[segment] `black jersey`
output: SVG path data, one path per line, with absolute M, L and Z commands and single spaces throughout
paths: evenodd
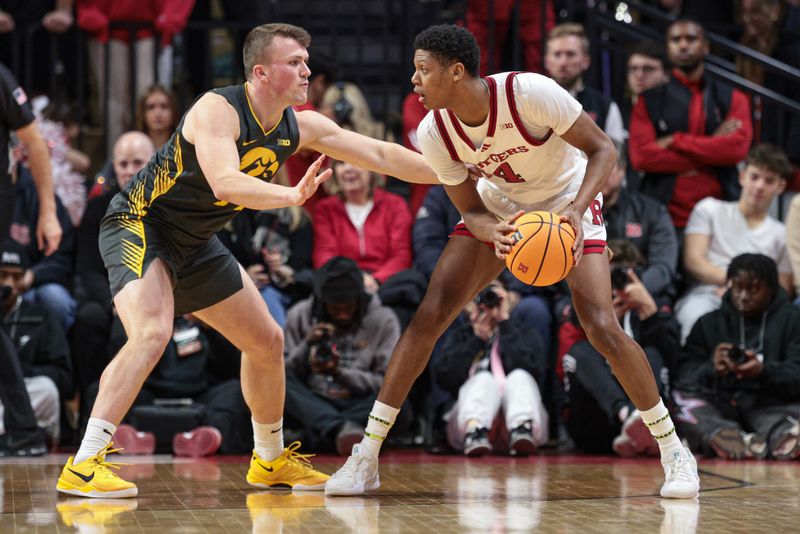
M 199 165 L 194 146 L 181 135 L 186 115 L 184 115 L 172 137 L 131 181 L 127 187 L 113 198 L 105 217 L 123 220 L 153 224 L 178 247 L 195 247 L 206 242 L 244 207 L 217 200 Z M 280 121 L 268 131 L 264 130 L 253 112 L 244 84 L 211 90 L 225 97 L 238 113 L 241 132 L 236 143 L 242 172 L 269 182 L 278 169 L 299 145 L 299 131 L 294 113 L 290 106 L 285 110 Z

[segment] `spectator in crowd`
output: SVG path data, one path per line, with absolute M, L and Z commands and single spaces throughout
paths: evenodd
M 740 43 L 756 51 L 796 68 L 800 66 L 800 29 L 797 18 L 800 14 L 800 7 L 787 2 L 783 3 L 779 0 L 741 0 L 739 11 L 742 29 Z M 754 136 L 757 141 L 776 144 L 780 143 L 793 163 L 800 164 L 800 121 L 796 114 L 787 113 L 783 108 L 765 101 L 759 95 L 754 95 L 753 104 L 758 120 L 754 126 Z M 790 77 L 780 75 L 741 55 L 737 55 L 736 60 L 737 72 L 749 80 L 787 96 L 796 95 L 800 85 Z
M 353 445 L 363 438 L 361 421 L 368 416 L 382 381 L 393 348 L 401 336 L 398 319 L 389 308 L 382 306 L 377 296 L 366 293 L 361 271 L 353 260 L 334 256 L 315 272 L 313 296 L 300 302 L 289 311 L 286 332 L 286 426 L 302 431 L 302 441 L 312 450 L 335 450 L 342 455 L 348 455 Z
M 632 107 L 636 105 L 639 95 L 650 89 L 665 84 L 669 79 L 669 71 L 666 56 L 661 46 L 653 42 L 647 41 L 640 41 L 631 49 L 627 62 L 627 87 L 630 99 L 623 111 L 624 125 L 629 125 Z
M 362 90 L 356 85 L 349 82 L 337 81 L 329 86 L 323 96 L 320 111 L 329 116 L 342 127 L 373 138 L 384 139 L 384 124 L 375 120 L 370 109 L 369 104 Z
M 795 295 L 797 299 L 796 303 L 800 304 L 800 193 L 792 199 L 786 223 L 787 233 L 787 248 L 793 271 L 793 278 L 795 286 Z
M 641 281 L 649 293 L 661 304 L 672 304 L 676 291 L 677 268 L 679 247 L 677 237 L 666 208 L 654 199 L 628 189 L 622 186 L 627 164 L 624 150 L 619 152 L 618 163 L 603 186 L 603 219 L 605 223 L 608 239 L 623 239 L 634 245 L 644 259 L 641 275 Z
M 682 343 L 686 338 L 698 318 L 720 306 L 722 294 L 726 291 L 726 269 L 733 257 L 746 252 L 758 252 L 766 255 L 777 262 L 781 286 L 791 294 L 793 287 L 791 266 L 786 245 L 786 229 L 783 223 L 771 217 L 768 212 L 773 199 L 782 193 L 786 184 L 786 178 L 791 172 L 791 167 L 784 153 L 776 147 L 762 143 L 751 150 L 739 178 L 742 192 L 738 201 L 725 202 L 712 198 L 703 199 L 693 209 L 686 228 L 683 258 L 684 267 L 691 278 L 692 286 L 676 306 L 676 315 L 682 329 Z
M 367 170 L 342 161 L 336 161 L 333 165 L 335 183 L 339 190 L 338 195 L 324 199 L 318 203 L 315 219 L 324 223 L 314 225 L 314 242 L 313 263 L 315 268 L 319 268 L 334 256 L 342 256 L 353 259 L 364 273 L 365 285 L 368 292 L 373 293 L 391 276 L 411 266 L 411 234 L 412 218 L 405 200 L 398 195 L 386 191 L 379 187 L 376 175 Z
M 576 445 L 586 452 L 598 454 L 613 451 L 624 458 L 643 454 L 659 456 L 657 444 L 601 354 L 586 341 L 577 341 L 562 358 L 564 387 L 567 399 L 565 420 L 567 428 Z M 660 394 L 665 398 L 669 398 L 669 370 L 674 368 L 674 356 L 678 349 L 678 327 L 668 307 L 659 308 L 653 295 L 642 281 L 646 260 L 635 243 L 622 239 L 614 239 L 607 242 L 614 254 L 612 260 L 612 295 L 615 313 L 625 332 L 642 346 L 656 378 Z
M 155 434 L 163 434 L 166 423 L 176 420 L 175 406 L 194 406 L 181 420 L 193 428 L 170 428 L 168 432 L 173 452 L 176 456 L 202 457 L 212 455 L 219 451 L 224 454 L 246 454 L 251 450 L 252 434 L 249 411 L 242 395 L 238 378 L 226 376 L 217 370 L 236 364 L 233 346 L 219 351 L 220 345 L 212 339 L 220 335 L 190 315 L 175 318 L 172 337 L 158 363 L 147 379 L 124 421 L 116 430 L 113 441 L 126 454 L 152 454 L 160 443 Z M 115 354 L 127 339 L 121 320 L 115 316 L 109 353 Z M 95 382 L 87 391 L 81 411 L 88 417 L 97 395 L 99 382 Z
M 469 319 L 446 339 L 433 368 L 434 380 L 457 401 L 446 416 L 448 441 L 452 448 L 469 456 L 481 456 L 496 450 L 505 450 L 514 455 L 529 455 L 548 440 L 548 417 L 540 391 L 547 365 L 542 343 L 535 331 L 525 324 L 511 318 L 509 295 L 498 278 L 486 288 L 463 310 Z
M 697 202 L 708 196 L 731 200 L 739 197 L 735 165 L 745 158 L 752 139 L 752 128 L 749 100 L 745 94 L 705 75 L 704 57 L 709 53 L 709 45 L 702 26 L 695 22 L 681 19 L 672 23 L 667 30 L 667 52 L 670 62 L 675 66 L 667 83 L 651 89 L 640 95 L 631 115 L 629 155 L 634 169 L 645 172 L 640 190 L 667 205 L 680 239 L 692 209 Z
M 82 174 L 88 171 L 91 162 L 86 154 L 72 146 L 79 133 L 79 116 L 74 107 L 63 98 L 57 98 L 51 101 L 47 96 L 39 96 L 32 99 L 31 106 L 36 117 L 36 125 L 48 149 L 55 193 L 66 208 L 73 226 L 78 224 L 86 206 L 86 177 Z M 25 143 L 18 143 L 12 150 L 12 166 L 19 164 L 29 167 L 29 150 Z
M 695 325 L 680 356 L 678 375 L 675 381 L 676 420 L 693 449 L 715 454 L 724 459 L 755 458 L 795 459 L 800 451 L 800 431 L 797 421 L 800 415 L 800 310 L 792 306 L 778 282 L 778 271 L 774 260 L 762 254 L 742 254 L 731 261 L 726 272 L 730 286 L 720 308 L 705 315 Z
M 64 41 L 57 37 L 69 31 L 74 22 L 72 11 L 74 0 L 37 0 L 35 1 L 5 1 L 0 4 L 0 62 L 13 69 L 26 84 L 33 94 L 47 92 L 51 87 L 51 81 L 53 74 L 51 62 L 55 59 L 50 53 L 51 49 L 48 45 L 48 38 L 55 37 L 58 45 L 65 45 Z M 70 63 L 72 59 L 69 48 L 62 46 L 57 57 Z M 33 49 L 28 50 L 29 43 Z
M 155 147 L 149 137 L 141 132 L 132 131 L 124 134 L 115 142 L 112 159 L 116 180 L 106 192 L 89 200 L 80 225 L 76 231 L 74 292 L 77 302 L 76 318 L 70 337 L 78 391 L 83 392 L 89 385 L 98 380 L 103 370 L 113 356 L 109 351 L 112 319 L 112 304 L 106 269 L 100 253 L 98 242 L 101 221 L 113 196 L 128 184 L 155 152 Z
M 131 108 L 136 99 L 156 82 L 165 86 L 171 85 L 172 74 L 171 69 L 172 37 L 182 30 L 194 5 L 194 1 L 170 0 L 161 2 L 124 0 L 111 3 L 104 0 L 83 0 L 77 4 L 77 25 L 89 35 L 89 58 L 94 81 L 93 85 L 99 106 L 96 115 L 105 119 L 107 150 L 111 151 L 115 140 L 126 130 L 132 126 Z M 131 31 L 127 28 L 111 28 L 111 23 L 122 22 L 150 23 L 154 26 Z M 131 87 L 133 82 L 129 75 L 131 68 L 129 46 L 134 46 L 133 61 L 136 87 Z M 156 57 L 155 35 L 160 36 L 160 56 Z M 109 72 L 105 72 L 106 60 L 106 43 L 108 47 L 108 60 Z M 158 61 L 158 78 L 154 80 L 154 67 Z M 108 75 L 108 95 L 104 93 Z M 107 108 L 108 116 L 104 116 Z
M 302 207 L 293 206 L 284 208 L 255 212 L 248 210 L 228 224 L 218 235 L 224 245 L 230 249 L 236 259 L 243 265 L 264 299 L 271 314 L 282 329 L 286 323 L 286 310 L 291 304 L 311 295 L 313 273 L 311 267 L 313 232 L 310 219 Z
M 0 431 L 0 456 L 30 455 L 43 454 L 46 450 L 44 435 L 51 444 L 58 444 L 60 433 L 61 401 L 71 394 L 72 386 L 72 369 L 65 335 L 54 314 L 45 307 L 26 301 L 22 298 L 23 280 L 28 267 L 27 250 L 8 238 L 0 249 L 0 316 L 2 320 L 2 328 L 12 343 L 8 351 L 10 361 L 1 361 L 3 379 L 17 381 L 14 387 L 26 390 L 28 398 L 15 398 L 6 405 L 0 401 L 0 412 L 5 409 L 5 418 L 0 414 L 0 427 L 4 418 L 6 425 Z M 35 417 L 32 425 L 20 427 L 19 423 L 31 409 Z M 6 388 L 5 384 L 0 384 L 0 388 Z M 18 403 L 28 403 L 24 407 Z
M 168 89 L 160 85 L 155 85 L 146 89 L 144 93 L 139 97 L 136 110 L 135 128 L 148 136 L 157 149 L 165 145 L 177 127 L 179 116 L 174 96 Z
M 23 278 L 24 299 L 46 306 L 55 313 L 64 331 L 68 331 L 74 322 L 76 310 L 76 302 L 69 289 L 73 271 L 74 255 L 74 230 L 66 210 L 57 196 L 56 207 L 60 225 L 63 230 L 63 235 L 57 250 L 49 256 L 40 251 L 34 238 L 37 221 L 39 217 L 39 202 L 34 183 L 27 168 L 19 166 L 16 188 L 14 216 L 10 231 L 10 238 L 27 249 L 30 265 Z
M 506 70 L 502 59 L 511 55 L 503 52 L 512 21 L 512 13 L 516 3 L 514 0 L 493 0 L 493 12 L 489 13 L 489 3 L 485 0 L 469 0 L 467 4 L 466 27 L 475 37 L 480 49 L 480 75 L 489 75 Z M 518 15 L 520 36 L 526 71 L 542 73 L 542 52 L 544 36 L 543 32 L 549 31 L 556 22 L 552 0 L 532 0 L 519 3 L 520 9 Z M 490 20 L 493 24 L 494 34 L 489 35 Z M 545 21 L 541 20 L 544 11 Z M 543 1 L 546 5 L 542 6 Z
M 595 89 L 586 85 L 583 77 L 591 63 L 589 40 L 582 25 L 574 23 L 563 23 L 554 27 L 548 35 L 546 44 L 545 67 L 554 80 L 580 102 L 583 108 L 617 145 L 621 146 L 625 140 L 625 132 L 620 109 L 615 102 Z
M 649 1 L 664 10 L 673 19 L 683 18 L 697 21 L 712 32 L 733 38 L 736 33 L 736 26 L 735 22 L 737 6 L 735 0 L 651 0 Z

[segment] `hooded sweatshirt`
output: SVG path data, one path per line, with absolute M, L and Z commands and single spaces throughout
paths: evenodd
M 678 388 L 710 395 L 720 402 L 745 407 L 780 405 L 800 399 L 800 309 L 792 305 L 784 291 L 779 289 L 777 295 L 763 313 L 755 317 L 745 318 L 734 308 L 729 290 L 725 295 L 720 308 L 700 318 L 693 328 L 679 357 L 676 384 Z M 739 379 L 734 375 L 718 376 L 713 367 L 713 351 L 723 341 L 763 354 L 763 371 L 760 376 L 753 379 Z

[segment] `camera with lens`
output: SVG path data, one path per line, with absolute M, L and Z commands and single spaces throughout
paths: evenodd
M 748 358 L 745 349 L 739 346 L 734 346 L 729 350 L 728 356 L 731 361 L 736 364 L 742 364 L 746 362 Z
M 627 268 L 619 266 L 614 266 L 611 271 L 611 282 L 612 288 L 618 290 L 622 290 L 630 283 L 627 271 Z
M 492 308 L 498 306 L 500 303 L 500 296 L 494 290 L 491 286 L 481 291 L 477 296 L 475 301 L 477 305 L 482 305 L 488 308 Z
M 314 345 L 316 349 L 315 357 L 318 362 L 322 363 L 330 361 L 333 357 L 334 350 L 336 350 L 336 345 L 333 339 L 333 335 L 328 329 L 324 329 L 322 336 Z

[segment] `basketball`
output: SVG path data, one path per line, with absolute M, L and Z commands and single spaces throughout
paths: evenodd
M 518 231 L 514 234 L 515 242 L 511 252 L 506 257 L 506 265 L 513 275 L 523 282 L 533 286 L 546 286 L 556 283 L 565 278 L 573 267 L 573 255 L 571 249 L 575 240 L 575 234 L 568 222 L 559 222 L 560 215 L 551 212 L 541 211 L 527 212 L 515 221 Z

